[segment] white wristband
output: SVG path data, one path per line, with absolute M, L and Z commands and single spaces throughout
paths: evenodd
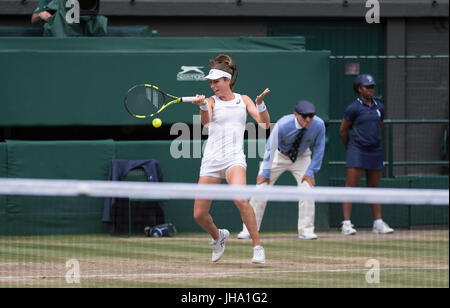
M 206 104 L 202 105 L 199 106 L 200 110 L 207 111 L 208 111 L 208 102 L 206 101 L 205 100 Z
M 259 105 L 257 105 L 257 109 L 259 113 L 263 112 L 267 109 L 265 104 L 264 101 Z

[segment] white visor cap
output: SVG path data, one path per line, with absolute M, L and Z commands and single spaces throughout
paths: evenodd
M 229 73 L 221 70 L 216 69 L 212 69 L 208 72 L 210 73 L 202 79 L 207 80 L 216 80 L 220 78 L 225 77 L 231 79 L 232 77 L 233 76 Z

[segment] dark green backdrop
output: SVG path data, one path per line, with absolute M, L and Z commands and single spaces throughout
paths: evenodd
M 87 141 L 34 142 L 9 140 L 5 143 L 0 143 L 0 176 L 28 178 L 83 179 L 107 180 L 109 164 L 112 159 L 157 159 L 161 166 L 165 182 L 179 182 L 194 183 L 198 181 L 200 158 L 185 158 L 175 159 L 170 156 L 171 141 L 117 141 L 109 140 Z M 103 198 L 79 198 L 2 196 L 0 200 L 0 235 L 18 234 L 22 235 L 84 233 L 107 233 L 107 228 L 101 221 L 103 210 Z M 428 206 L 414 207 L 393 205 L 384 207 L 384 217 L 395 227 L 407 227 L 411 225 L 438 224 L 448 224 L 448 208 Z M 261 231 L 296 231 L 298 210 L 296 202 L 269 202 Z M 171 200 L 165 202 L 167 213 L 167 220 L 175 224 L 178 230 L 182 232 L 201 230 L 192 217 L 193 200 Z M 231 201 L 214 201 L 212 208 L 213 216 L 218 226 L 228 228 L 234 232 L 240 231 L 241 223 L 239 213 Z M 388 179 L 381 184 L 386 187 L 437 188 L 448 188 L 448 178 L 426 179 L 422 177 L 410 177 L 402 179 Z M 340 221 L 340 204 L 316 204 L 316 227 L 322 231 L 337 226 Z M 370 207 L 365 205 L 355 205 L 354 221 L 361 227 L 371 225 Z M 247 159 L 247 176 L 249 184 L 254 184 L 260 161 L 259 157 Z M 329 180 L 326 167 L 317 175 L 317 185 L 328 186 Z M 277 185 L 295 185 L 295 179 L 287 172 L 278 180 Z M 247 155 L 250 149 L 256 149 L 255 140 L 245 142 L 244 150 Z M 193 147 L 201 141 L 188 141 L 184 144 L 189 146 L 191 155 Z M 330 179 L 332 185 L 343 186 L 342 179 Z
M 157 159 L 162 169 L 165 182 L 180 182 L 193 183 L 197 182 L 201 159 L 186 157 L 175 159 L 170 156 L 171 141 L 115 141 L 110 140 L 88 141 L 72 141 L 34 142 L 9 140 L 5 143 L 0 143 L 0 162 L 8 161 L 0 171 L 1 176 L 24 178 L 85 179 L 107 180 L 110 160 L 115 159 Z M 69 197 L 36 197 L 10 196 L 0 199 L 0 234 L 17 234 L 24 235 L 74 233 L 89 233 L 106 232 L 106 227 L 101 221 L 103 210 L 103 198 Z M 272 202 L 268 208 L 262 230 L 297 231 L 297 203 L 286 203 Z M 171 200 L 165 202 L 168 216 L 167 220 L 175 224 L 179 231 L 201 231 L 199 227 L 192 218 L 193 200 Z M 231 201 L 214 201 L 212 208 L 212 213 L 218 225 L 237 232 L 241 227 L 239 212 Z M 259 157 L 247 158 L 248 167 L 247 174 L 249 184 L 255 184 L 260 161 Z M 317 207 L 317 227 L 322 228 L 328 227 L 328 206 Z M 279 180 L 278 185 L 295 185 L 295 181 L 290 174 L 285 174 Z M 246 154 L 257 147 L 255 140 L 245 142 L 244 150 Z M 328 181 L 324 172 L 317 177 L 318 185 L 324 185 Z M 191 150 L 201 141 L 186 141 L 183 146 L 189 146 Z
M 293 112 L 293 105 L 300 99 L 308 99 L 317 105 L 318 114 L 326 120 L 328 116 L 329 90 L 318 81 L 329 79 L 329 51 L 305 51 L 303 37 L 261 38 L 104 38 L 0 38 L 0 65 L 4 74 L 0 74 L 0 83 L 3 89 L 0 93 L 0 126 L 103 125 L 130 125 L 147 124 L 148 120 L 135 119 L 128 115 L 123 107 L 123 97 L 129 88 L 138 83 L 153 83 L 169 93 L 179 96 L 191 96 L 197 93 L 211 95 L 208 82 L 203 80 L 191 81 L 177 81 L 177 74 L 182 71 L 181 66 L 198 66 L 206 75 L 209 70 L 208 61 L 222 52 L 231 55 L 238 66 L 239 72 L 238 82 L 234 90 L 239 93 L 247 94 L 253 99 L 268 86 L 272 92 L 265 98 L 274 122 L 284 114 Z M 160 115 L 164 124 L 179 122 L 192 123 L 192 114 L 199 111 L 191 104 L 177 104 Z

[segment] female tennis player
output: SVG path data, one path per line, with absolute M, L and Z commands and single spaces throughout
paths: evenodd
M 194 104 L 199 105 L 202 124 L 208 127 L 209 135 L 202 160 L 198 184 L 220 184 L 223 178 L 230 185 L 246 185 L 246 161 L 243 146 L 246 120 L 248 113 L 258 123 L 266 128 L 270 128 L 270 117 L 263 100 L 269 89 L 264 90 L 256 99 L 256 105 L 247 95 L 243 95 L 233 92 L 233 87 L 236 83 L 238 74 L 236 65 L 228 55 L 220 55 L 210 61 L 210 72 L 204 79 L 209 80 L 214 96 L 207 98 L 201 95 L 197 95 L 198 99 L 193 101 Z M 209 212 L 212 200 L 197 199 L 194 203 L 194 217 L 198 224 L 213 237 L 213 244 L 212 261 L 216 262 L 222 257 L 229 235 L 229 231 L 225 229 L 217 229 Z M 239 211 L 243 222 L 247 227 L 253 242 L 253 263 L 265 263 L 265 252 L 260 243 L 254 211 L 247 200 L 233 200 Z
M 383 153 L 381 139 L 382 139 L 381 130 L 384 118 L 384 106 L 373 99 L 375 84 L 374 78 L 370 75 L 366 74 L 361 74 L 355 80 L 353 86 L 355 92 L 359 97 L 351 104 L 345 110 L 340 129 L 340 133 L 342 141 L 347 150 L 346 157 L 346 187 L 357 187 L 364 169 L 366 171 L 367 183 L 367 187 L 379 187 L 382 174 L 383 164 Z M 386 234 L 394 232 L 382 219 L 382 213 L 381 204 L 373 204 L 372 209 L 374 221 L 373 228 L 373 232 L 379 234 Z M 350 221 L 352 203 L 346 203 L 342 204 L 344 220 L 342 223 L 342 234 L 347 235 L 351 235 L 357 233 Z

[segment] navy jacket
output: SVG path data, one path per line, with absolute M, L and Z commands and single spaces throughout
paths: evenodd
M 132 170 L 138 168 L 143 168 L 147 176 L 147 180 L 150 182 L 162 182 L 163 180 L 162 172 L 158 161 L 153 159 L 147 160 L 132 160 L 114 159 L 111 163 L 109 173 L 108 180 L 113 181 L 119 181 L 126 177 L 127 174 Z M 115 202 L 115 198 L 106 198 L 104 205 L 104 211 L 103 215 L 102 222 L 112 222 L 111 217 L 111 207 Z

